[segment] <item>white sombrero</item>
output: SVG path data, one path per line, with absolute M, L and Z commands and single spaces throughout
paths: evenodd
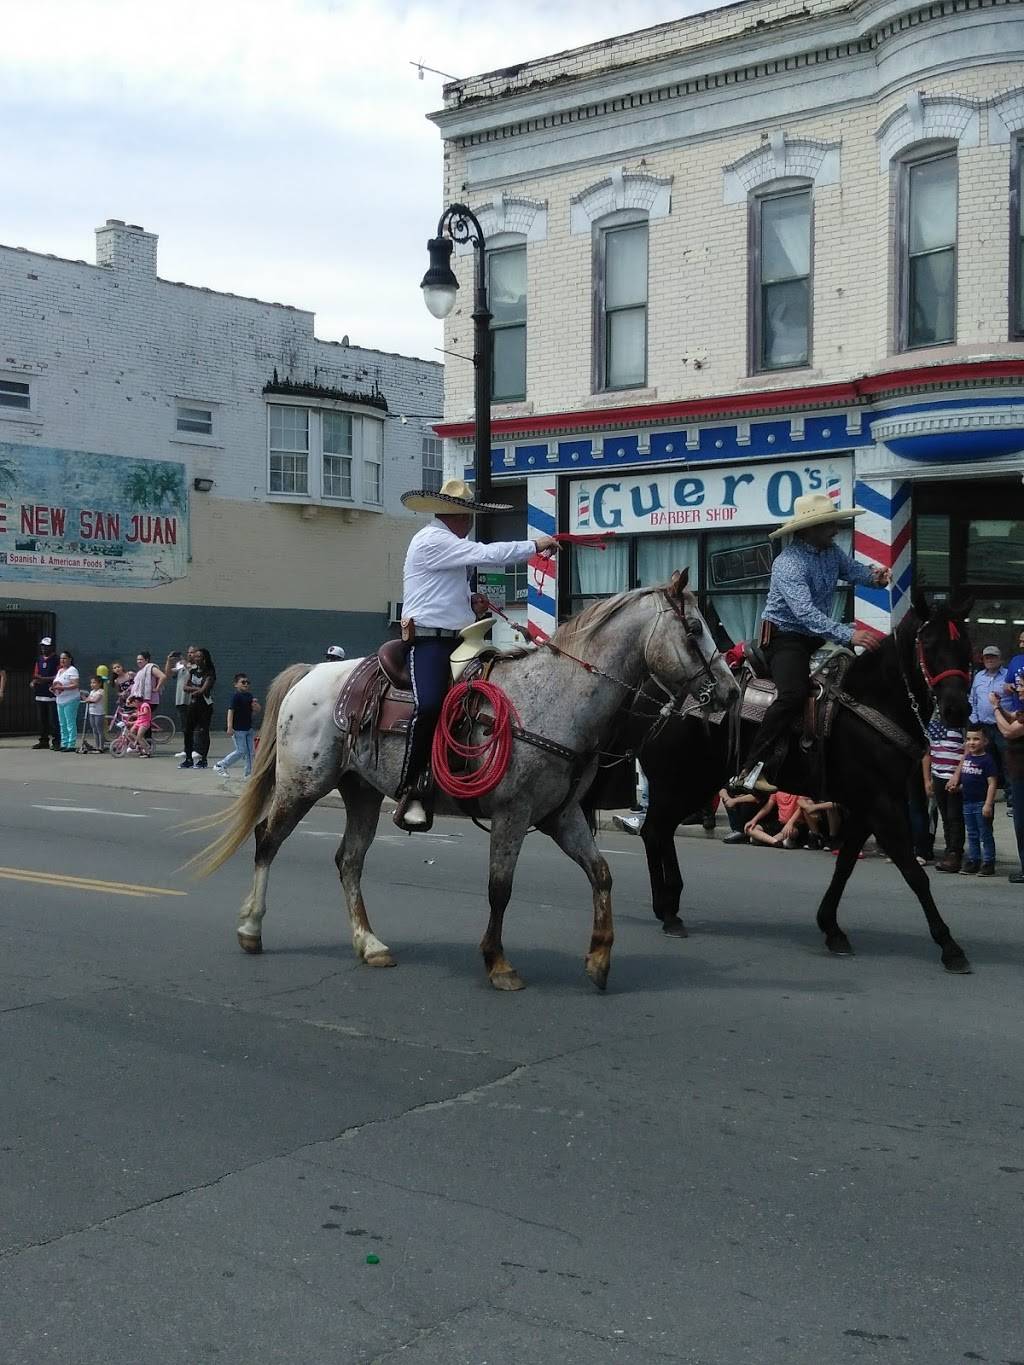
M 799 496 L 795 499 L 792 518 L 768 534 L 770 539 L 775 539 L 823 524 L 849 520 L 863 513 L 865 509 L 856 507 L 844 510 L 838 509 L 830 498 L 824 494 L 808 494 Z
M 412 511 L 440 515 L 455 513 L 503 512 L 512 510 L 511 505 L 483 503 L 477 502 L 469 485 L 460 479 L 448 479 L 438 491 L 424 490 L 413 490 L 402 495 L 401 502 Z

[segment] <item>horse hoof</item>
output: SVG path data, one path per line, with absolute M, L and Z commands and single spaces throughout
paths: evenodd
M 245 953 L 256 955 L 262 953 L 262 940 L 261 936 L 246 935 L 239 932 L 238 937 L 239 944 Z
M 667 935 L 682 938 L 688 938 L 688 931 L 683 921 L 677 916 L 664 920 L 662 925 L 663 933 Z
M 589 957 L 585 965 L 586 973 L 595 986 L 602 992 L 606 990 L 610 964 L 607 960 L 595 962 Z
M 514 969 L 492 973 L 489 978 L 492 985 L 497 991 L 518 991 L 525 988 L 525 983 Z
M 368 955 L 363 959 L 366 965 L 377 968 L 387 968 L 394 967 L 398 964 L 388 951 L 383 952 L 376 952 Z
M 852 945 L 844 933 L 826 938 L 826 946 L 830 954 L 837 956 L 854 956 L 854 951 Z
M 947 961 L 942 962 L 945 968 L 948 972 L 958 974 L 972 974 L 972 969 L 970 963 L 964 954 L 960 954 L 951 958 Z

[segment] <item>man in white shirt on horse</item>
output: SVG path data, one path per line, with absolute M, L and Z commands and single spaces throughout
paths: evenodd
M 461 630 L 475 619 L 469 575 L 475 567 L 501 567 L 529 560 L 537 553 L 550 553 L 558 547 L 554 537 L 545 534 L 526 541 L 480 543 L 468 540 L 475 514 L 511 511 L 511 506 L 476 503 L 466 482 L 454 478 L 444 483 L 439 491 L 415 490 L 402 495 L 402 503 L 411 510 L 433 514 L 434 520 L 416 533 L 408 547 L 404 570 L 402 631 L 409 648 L 409 666 L 415 702 L 400 788 L 400 802 L 393 818 L 400 828 L 415 830 L 429 824 L 422 798 L 429 788 L 429 766 L 433 737 L 450 677 L 450 656 L 459 642 Z

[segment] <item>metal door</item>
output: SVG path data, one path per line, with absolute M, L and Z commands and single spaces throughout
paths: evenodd
M 0 704 L 0 735 L 32 734 L 37 732 L 37 712 L 29 685 L 41 637 L 55 635 L 55 615 L 51 612 L 0 611 L 0 668 L 7 672 L 6 698 Z

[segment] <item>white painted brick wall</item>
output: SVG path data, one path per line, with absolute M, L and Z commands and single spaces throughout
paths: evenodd
M 515 192 L 548 201 L 548 240 L 528 245 L 527 411 L 554 412 L 641 402 L 692 399 L 744 390 L 841 381 L 898 364 L 910 367 L 986 354 L 1024 356 L 1024 344 L 1008 342 L 1009 146 L 988 144 L 987 117 L 982 117 L 980 145 L 961 148 L 959 160 L 958 344 L 893 356 L 891 319 L 893 179 L 879 171 L 878 130 L 914 89 L 925 95 L 958 95 L 982 104 L 1021 85 L 1021 66 L 1008 63 L 973 67 L 906 84 L 880 100 L 782 123 L 787 138 L 841 143 L 840 182 L 815 188 L 814 335 L 810 369 L 749 378 L 747 371 L 747 205 L 723 203 L 723 168 L 756 149 L 780 124 L 737 131 L 676 147 L 641 150 L 648 174 L 673 177 L 672 214 L 650 224 L 648 388 L 604 396 L 591 394 L 591 241 L 584 235 L 569 235 L 569 201 L 616 169 L 616 163 L 597 164 L 515 182 Z M 446 346 L 456 351 L 471 346 L 471 260 L 459 258 L 462 305 L 447 323 Z M 453 361 L 446 371 L 446 417 L 463 421 L 472 412 L 472 369 Z M 464 152 L 457 144 L 446 144 L 446 187 L 449 194 L 465 180 Z M 494 418 L 523 411 L 521 404 L 507 410 L 496 404 Z M 746 15 L 759 6 L 738 6 Z
M 399 594 L 403 548 L 420 523 L 399 502 L 400 493 L 421 484 L 421 439 L 441 410 L 443 367 L 433 362 L 316 340 L 312 312 L 160 280 L 155 272 L 155 236 L 139 232 L 134 239 L 103 229 L 97 238 L 102 267 L 0 245 L 0 374 L 29 376 L 38 408 L 31 416 L 0 407 L 0 442 L 184 462 L 189 473 L 214 477 L 212 494 L 191 494 L 193 566 L 189 579 L 153 590 L 154 600 L 289 605 L 289 599 L 308 606 L 361 605 Z M 350 525 L 338 509 L 321 509 L 315 522 L 302 521 L 298 507 L 267 504 L 267 402 L 262 391 L 276 370 L 278 378 L 367 393 L 379 387 L 393 416 L 384 422 L 384 514 L 364 512 Z M 216 404 L 213 442 L 176 431 L 176 404 L 177 398 Z M 256 554 L 263 564 L 288 564 L 288 578 L 251 570 Z M 44 597 L 52 587 L 18 584 L 16 596 Z M 68 587 L 61 595 L 81 600 L 95 595 L 95 589 Z M 250 569 L 239 571 L 238 556 L 250 559 Z M 400 414 L 424 414 L 401 424 Z

